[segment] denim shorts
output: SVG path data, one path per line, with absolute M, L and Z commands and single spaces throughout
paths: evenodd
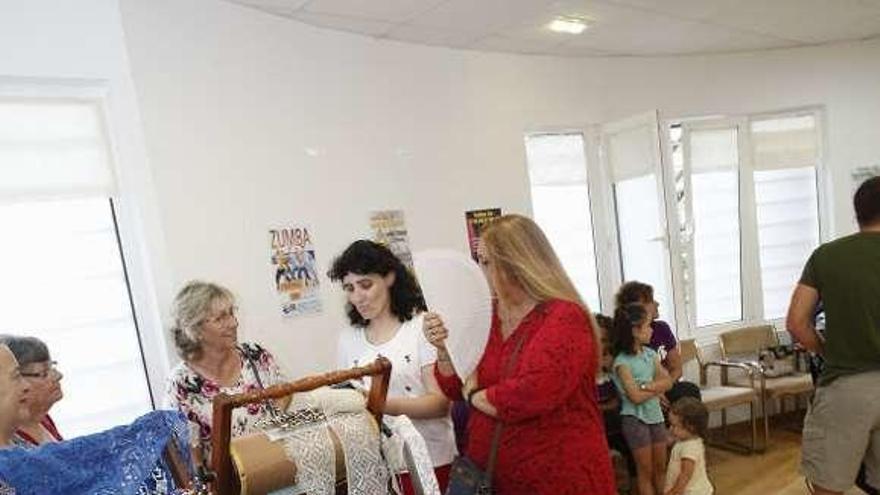
M 647 424 L 635 416 L 625 415 L 622 418 L 622 433 L 630 449 L 634 450 L 650 446 L 654 444 L 666 444 L 668 440 L 668 436 L 666 428 L 663 423 L 653 424 Z

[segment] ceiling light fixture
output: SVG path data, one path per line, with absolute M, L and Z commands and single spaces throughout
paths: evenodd
M 591 21 L 585 18 L 569 16 L 561 16 L 552 21 L 548 26 L 551 31 L 569 34 L 580 34 L 586 30 L 590 25 Z

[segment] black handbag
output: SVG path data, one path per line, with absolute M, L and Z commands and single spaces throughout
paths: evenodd
M 455 458 L 451 467 L 449 482 L 445 495 L 492 495 L 492 481 L 502 429 L 502 423 L 497 419 L 492 439 L 487 467 L 485 472 L 472 460 L 466 456 L 459 456 Z M 513 353 L 508 361 L 504 376 L 510 371 L 522 346 L 525 339 L 524 335 L 519 338 Z
M 489 461 L 486 471 L 481 470 L 468 456 L 457 456 L 452 465 L 449 481 L 445 495 L 492 495 L 492 478 L 502 424 L 498 422 L 496 426 L 491 447 Z

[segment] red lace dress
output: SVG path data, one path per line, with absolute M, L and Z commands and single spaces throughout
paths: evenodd
M 612 495 L 616 493 L 614 478 L 596 393 L 595 376 L 597 365 L 596 344 L 588 317 L 577 304 L 552 299 L 538 305 L 527 315 L 509 338 L 503 339 L 497 314 L 493 318 L 489 340 L 477 369 L 479 386 L 486 389 L 487 397 L 496 409 L 503 426 L 494 478 L 494 487 L 498 495 Z M 468 427 L 468 454 L 481 468 L 486 466 L 496 420 L 472 407 Z M 457 376 L 443 377 L 435 367 L 435 375 L 444 393 L 451 399 L 461 399 L 461 381 Z M 520 337 L 525 339 L 515 363 L 502 381 L 501 374 Z

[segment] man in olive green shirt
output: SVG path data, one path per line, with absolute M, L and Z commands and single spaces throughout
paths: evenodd
M 801 278 L 793 294 L 787 317 L 787 328 L 794 338 L 809 350 L 824 355 L 825 366 L 804 425 L 802 468 L 815 494 L 841 494 L 853 485 L 860 465 L 864 459 L 867 483 L 873 487 L 880 487 L 880 176 L 864 181 L 855 194 L 854 204 L 859 225 L 858 233 L 824 244 L 815 250 L 806 264 Z M 813 322 L 816 306 L 821 299 L 827 320 L 824 336 L 817 334 Z

